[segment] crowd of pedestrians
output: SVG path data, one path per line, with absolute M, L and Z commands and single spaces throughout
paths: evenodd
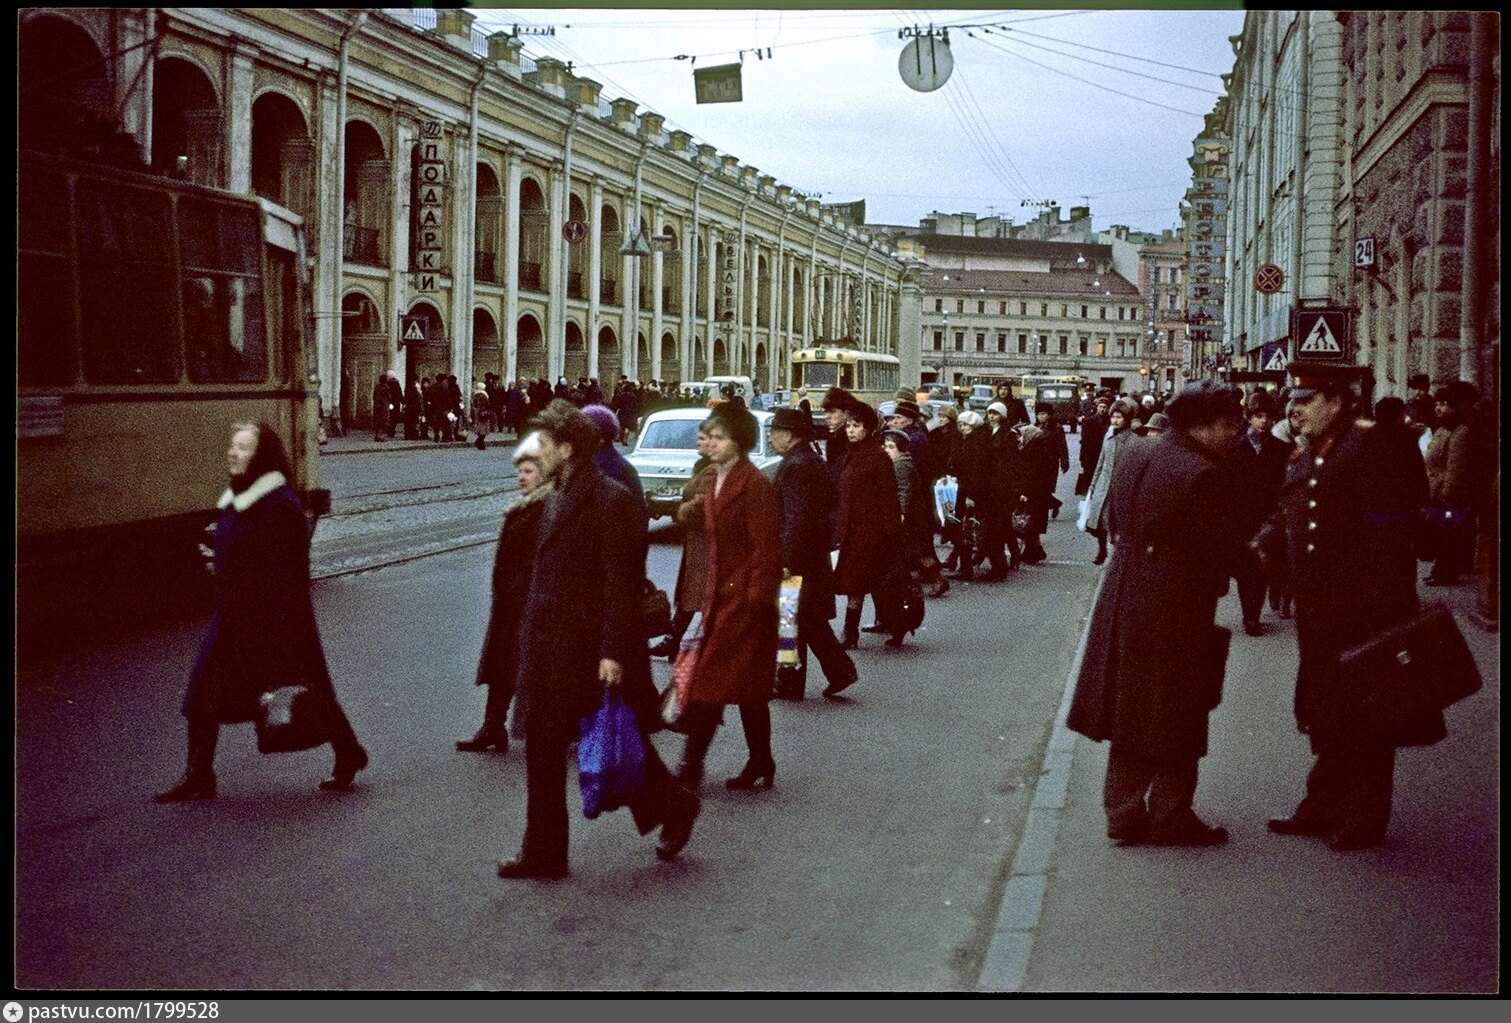
M 772 419 L 771 447 L 782 457 L 772 480 L 748 460 L 760 427 L 741 400 L 714 401 L 698 432 L 699 457 L 676 514 L 684 543 L 669 634 L 649 643 L 642 606 L 649 538 L 643 493 L 634 469 L 614 447 L 655 394 L 624 380 L 606 403 L 559 384 L 501 388 L 492 374 L 475 396 L 473 419 L 524 432 L 512 455 L 522 493 L 505 513 L 492 574 L 492 604 L 475 681 L 489 688 L 481 726 L 457 750 L 508 752 L 511 733 L 526 744 L 527 805 L 520 853 L 497 867 L 501 878 L 557 878 L 568 874 L 567 760 L 581 722 L 613 688 L 636 716 L 646 780 L 628 806 L 641 835 L 659 831 L 656 855 L 673 859 L 692 836 L 707 752 L 728 707 L 737 707 L 748 754 L 743 770 L 724 782 L 733 791 L 774 786 L 770 699 L 804 700 L 810 650 L 834 700 L 861 679 L 851 655 L 868 631 L 899 647 L 921 622 L 924 602 L 950 592 L 945 576 L 991 583 L 1047 558 L 1040 538 L 1060 509 L 1056 482 L 1072 468 L 1063 428 L 1049 407 L 1028 411 L 1008 390 L 981 415 L 947 408 L 931 426 L 908 391 L 900 393 L 889 417 L 840 387 L 823 395 L 820 426 L 806 409 L 780 408 Z M 1268 824 L 1274 833 L 1324 836 L 1338 851 L 1370 847 L 1386 840 L 1396 748 L 1443 738 L 1441 711 L 1386 739 L 1362 731 L 1360 697 L 1339 679 L 1340 652 L 1416 613 L 1418 559 L 1434 562 L 1427 584 L 1449 584 L 1470 569 L 1476 525 L 1496 476 L 1494 420 L 1467 383 L 1439 386 L 1428 409 L 1420 394 L 1363 407 L 1350 368 L 1294 363 L 1284 389 L 1242 392 L 1205 381 L 1148 401 L 1089 392 L 1080 416 L 1079 526 L 1099 540 L 1094 564 L 1110 563 L 1090 624 L 1067 725 L 1112 747 L 1103 789 L 1108 835 L 1116 844 L 1220 845 L 1227 831 L 1201 821 L 1192 804 L 1211 711 L 1219 704 L 1230 634 L 1214 623 L 1218 600 L 1236 580 L 1245 631 L 1260 637 L 1264 605 L 1297 621 L 1296 721 L 1317 756 L 1298 806 Z M 309 535 L 281 437 L 266 423 L 234 428 L 213 552 L 222 595 L 192 671 L 183 709 L 188 725 L 186 773 L 159 802 L 214 798 L 213 760 L 219 725 L 259 720 L 268 680 L 302 686 L 336 758 L 322 789 L 347 789 L 369 759 L 335 697 L 309 598 Z M 650 659 L 665 655 L 680 676 L 682 759 L 673 773 L 649 738 L 668 723 Z M 800 576 L 795 662 L 778 669 L 778 590 Z M 397 378 L 385 374 L 374 393 L 386 399 L 384 432 L 398 410 Z M 431 394 L 449 394 L 455 378 L 436 378 Z M 869 596 L 875 621 L 860 624 Z M 832 630 L 844 596 L 840 636 Z

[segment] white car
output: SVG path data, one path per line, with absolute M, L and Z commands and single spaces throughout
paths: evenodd
M 699 458 L 696 446 L 698 426 L 710 415 L 710 409 L 703 407 L 662 409 L 647 416 L 642 423 L 635 446 L 626 457 L 640 477 L 651 520 L 673 514 L 681 500 L 682 488 L 692 476 L 693 467 Z M 748 457 L 757 468 L 773 479 L 780 458 L 770 446 L 769 435 L 773 412 L 753 409 L 759 428 L 757 444 Z

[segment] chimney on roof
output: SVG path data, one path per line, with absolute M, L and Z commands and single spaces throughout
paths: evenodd
M 680 154 L 687 154 L 691 152 L 691 142 L 692 136 L 688 133 L 677 129 L 669 134 L 671 151 Z
M 521 57 L 523 46 L 523 41 L 508 32 L 502 31 L 490 34 L 487 38 L 487 58 L 494 63 L 497 68 L 508 77 L 519 80 L 522 74 Z
M 639 126 L 640 134 L 653 140 L 659 140 L 665 120 L 664 116 L 650 111 L 647 111 L 639 116 Z
M 611 123 L 632 130 L 635 123 L 635 115 L 638 105 L 634 100 L 621 97 L 611 101 Z
M 470 52 L 472 51 L 472 41 L 471 34 L 476 15 L 468 11 L 460 9 L 443 9 L 436 12 L 436 33 L 449 42 Z
M 573 94 L 578 106 L 585 112 L 596 116 L 598 111 L 602 85 L 594 80 L 582 77 L 572 77 L 571 82 Z
M 716 166 L 717 155 L 717 151 L 716 147 L 710 144 L 705 143 L 697 145 L 697 156 L 699 164 L 704 166 L 711 167 Z
M 524 80 L 534 85 L 542 91 L 561 99 L 566 99 L 566 85 L 569 74 L 564 62 L 550 57 L 537 58 L 535 71 L 525 74 Z

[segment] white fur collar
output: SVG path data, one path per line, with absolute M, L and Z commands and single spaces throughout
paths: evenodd
M 234 505 L 237 512 L 244 512 L 259 500 L 279 487 L 286 485 L 287 481 L 282 472 L 274 471 L 260 477 L 240 494 L 235 494 L 231 489 L 226 490 L 217 503 L 217 507 L 223 509 L 230 505 Z

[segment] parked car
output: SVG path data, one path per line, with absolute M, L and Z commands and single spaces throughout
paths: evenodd
M 681 499 L 682 488 L 690 478 L 698 456 L 696 447 L 698 426 L 711 414 L 709 408 L 671 408 L 657 411 L 645 417 L 634 447 L 626 457 L 640 476 L 651 520 L 673 514 Z M 770 447 L 769 434 L 773 413 L 763 410 L 752 410 L 760 429 L 757 445 L 749 454 L 751 462 L 773 479 L 781 457 Z
M 995 400 L 996 389 L 992 384 L 977 384 L 972 386 L 967 401 L 967 409 L 984 414 L 991 402 Z

